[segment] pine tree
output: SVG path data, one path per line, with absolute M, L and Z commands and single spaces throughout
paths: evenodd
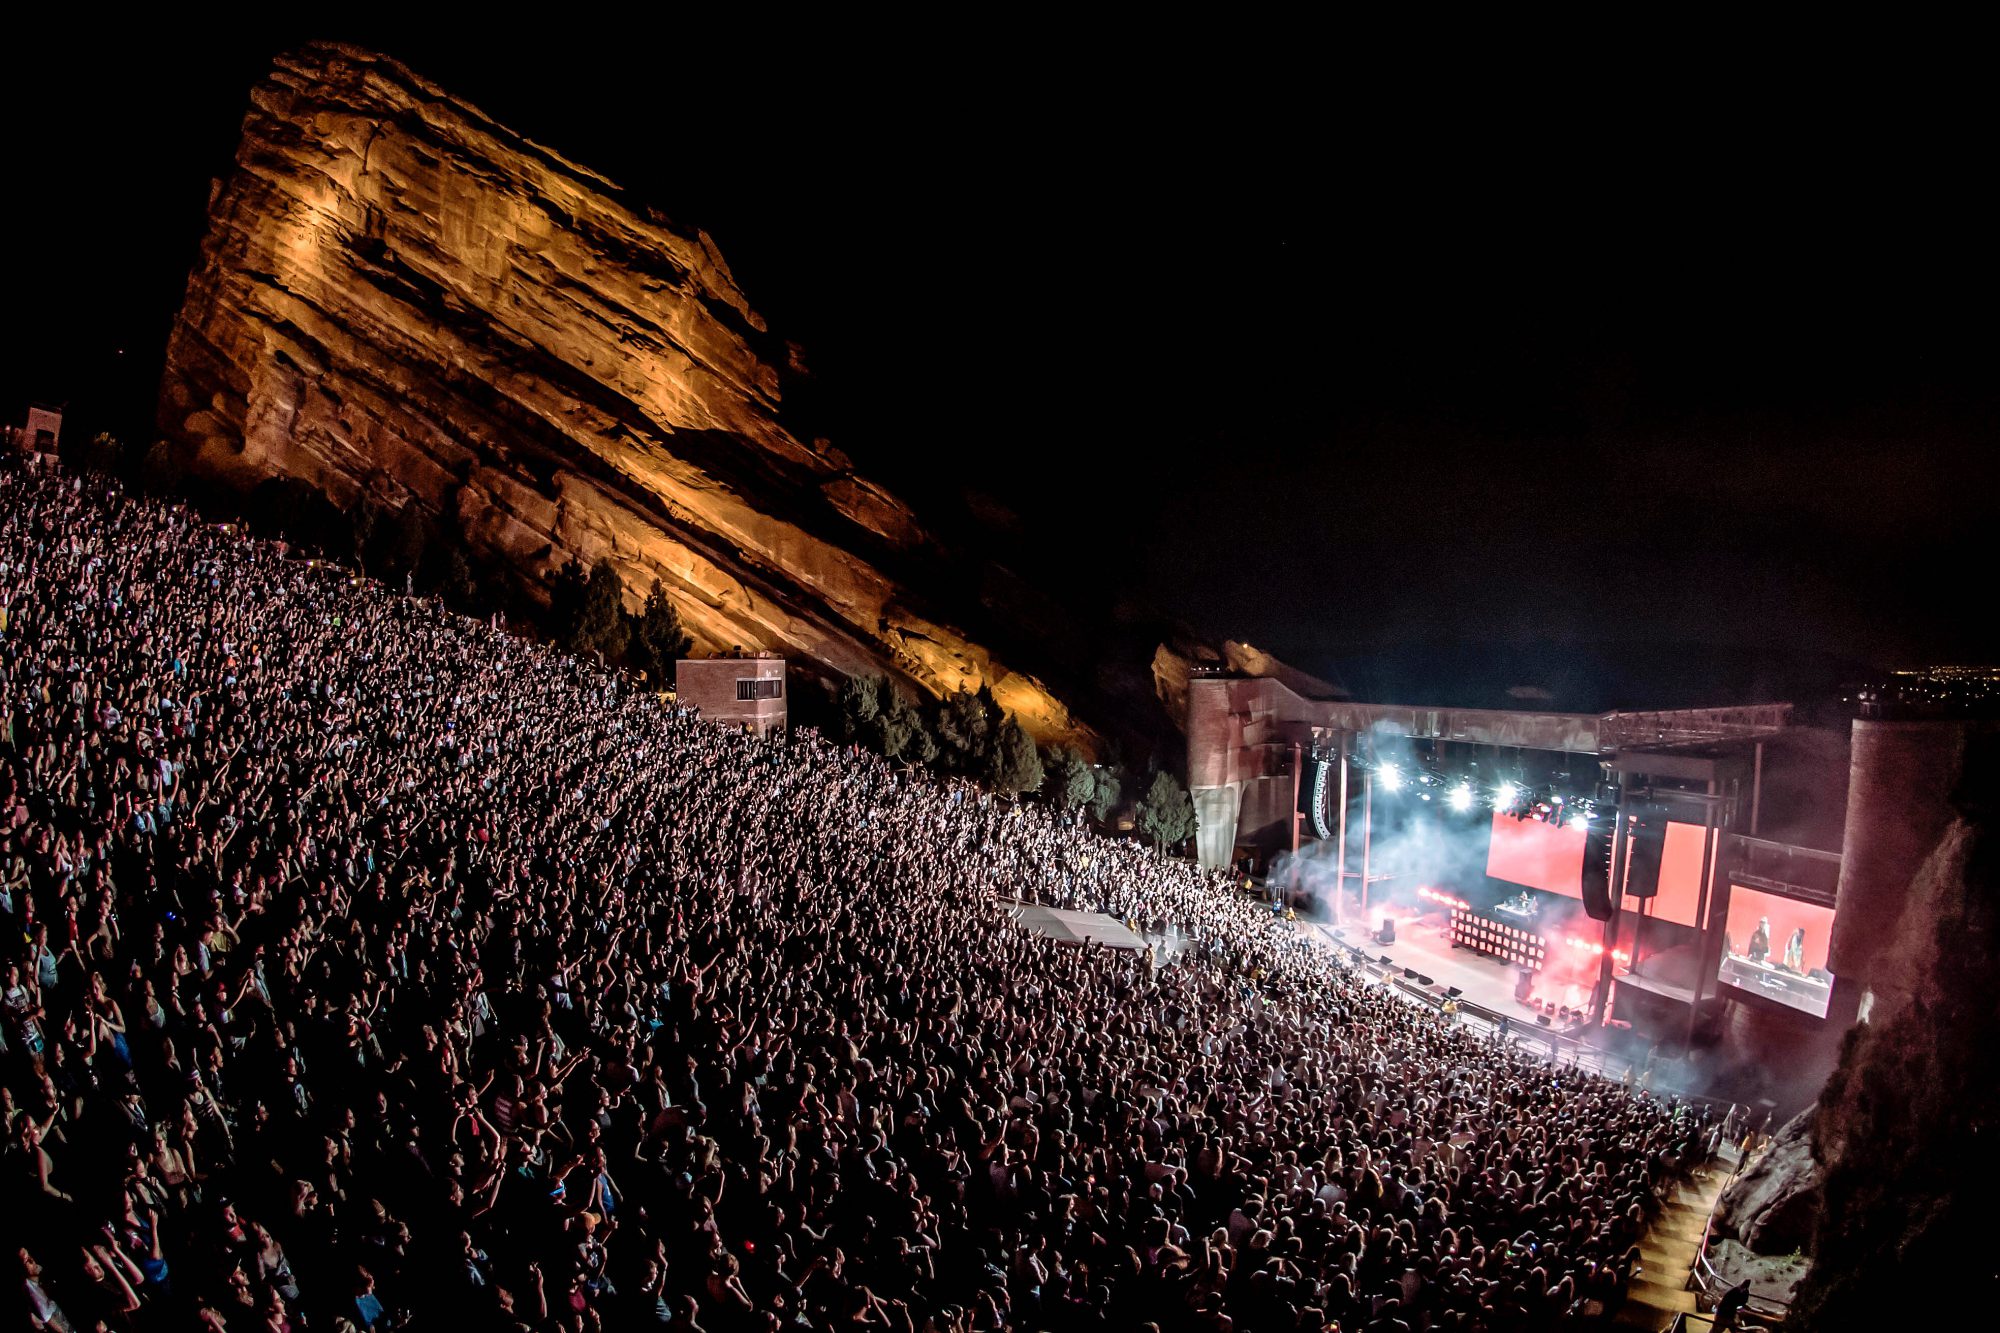
M 438 520 L 428 526 L 426 543 L 418 567 L 418 583 L 424 588 L 437 594 L 450 609 L 469 615 L 483 615 L 488 609 L 460 516 L 462 510 L 455 496 L 443 506 Z
M 850 676 L 842 682 L 838 697 L 838 706 L 843 738 L 848 742 L 878 746 L 877 721 L 881 711 L 883 690 L 888 682 L 879 675 Z
M 346 513 L 351 528 L 348 533 L 350 549 L 347 553 L 364 575 L 369 573 L 377 545 L 376 533 L 383 520 L 383 509 L 373 496 L 365 495 Z
M 556 571 L 551 587 L 548 628 L 556 642 L 566 647 L 574 647 L 582 621 L 585 595 L 590 573 L 577 558 L 573 557 Z
M 945 766 L 954 771 L 978 775 L 984 772 L 992 745 L 1002 719 L 1001 712 L 988 687 L 983 684 L 977 692 L 959 690 L 942 700 L 937 709 L 934 729 Z
M 435 577 L 436 590 L 448 607 L 465 614 L 478 615 L 484 610 L 484 597 L 466 550 L 461 544 L 452 543 L 445 547 L 439 559 L 440 567 Z
M 414 503 L 406 503 L 398 508 L 376 507 L 371 503 L 368 510 L 373 520 L 364 534 L 357 526 L 357 541 L 362 545 L 367 569 L 389 586 L 400 589 L 406 575 L 415 575 L 426 549 L 434 540 L 429 519 Z
M 140 484 L 148 493 L 159 496 L 175 496 L 181 492 L 185 479 L 185 469 L 179 452 L 173 444 L 164 439 L 159 439 L 147 450 L 141 465 Z
M 608 558 L 600 558 L 591 568 L 583 590 L 579 614 L 569 647 L 578 654 L 597 653 L 609 662 L 621 658 L 629 645 L 629 630 L 623 610 L 623 584 L 616 568 Z
M 1182 784 L 1165 770 L 1156 774 L 1146 795 L 1135 810 L 1137 825 L 1141 833 L 1163 849 L 1178 845 L 1197 832 L 1197 819 L 1191 798 Z
M 983 776 L 990 785 L 1002 792 L 1013 794 L 1038 788 L 1043 782 L 1042 764 L 1034 742 L 1014 716 L 1004 717 L 996 730 L 984 761 Z
M 660 580 L 654 578 L 636 627 L 636 651 L 650 679 L 662 685 L 671 680 L 675 662 L 686 656 L 692 645 L 691 637 L 686 633 L 674 605 L 667 595 Z
M 1049 796 L 1063 811 L 1073 811 L 1091 800 L 1097 789 L 1096 776 L 1091 766 L 1079 750 L 1072 746 L 1058 745 L 1050 749 L 1043 765 L 1046 776 Z
M 883 684 L 884 703 L 875 721 L 877 747 L 888 758 L 910 764 L 927 765 L 937 760 L 939 748 L 914 700 L 900 688 L 885 680 Z
M 1092 773 L 1094 790 L 1088 801 L 1088 812 L 1091 818 L 1101 824 L 1109 822 L 1119 805 L 1122 797 L 1123 785 L 1121 777 L 1117 769 L 1110 764 L 1096 766 Z

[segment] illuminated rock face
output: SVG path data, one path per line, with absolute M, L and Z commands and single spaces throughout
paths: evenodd
M 845 674 L 889 670 L 936 694 L 983 682 L 1042 739 L 1076 734 L 1069 712 L 1034 678 L 1006 668 L 937 610 L 953 583 L 916 517 L 824 442 L 798 440 L 778 423 L 780 392 L 792 355 L 750 307 L 710 239 L 629 207 L 614 184 L 503 128 L 384 56 L 318 43 L 279 60 L 254 92 L 233 169 L 212 202 L 208 232 L 168 349 L 160 422 L 198 470 L 244 489 L 273 474 L 303 477 L 344 508 L 364 494 L 457 516 L 475 552 L 512 571 L 536 597 L 567 558 L 611 558 L 635 601 L 660 577 L 701 649 L 771 648 Z

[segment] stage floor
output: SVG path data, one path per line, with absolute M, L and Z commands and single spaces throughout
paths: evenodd
M 1501 960 L 1451 945 L 1444 916 L 1397 921 L 1397 941 L 1382 946 L 1358 925 L 1349 925 L 1338 936 L 1332 923 L 1301 923 L 1302 928 L 1316 933 L 1327 943 L 1352 947 L 1372 961 L 1387 956 L 1395 968 L 1408 968 L 1444 987 L 1458 986 L 1464 1000 L 1523 1023 L 1532 1024 L 1540 1006 L 1516 1000 L 1517 968 Z M 1533 995 L 1579 1011 L 1589 1005 L 1590 991 L 1585 986 L 1563 982 L 1545 972 L 1537 975 Z

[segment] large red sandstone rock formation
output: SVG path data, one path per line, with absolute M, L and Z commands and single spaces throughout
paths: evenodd
M 1008 668 L 932 609 L 953 587 L 916 517 L 823 441 L 798 440 L 777 421 L 786 352 L 746 300 L 710 239 L 633 208 L 612 183 L 495 123 L 387 58 L 350 47 L 318 43 L 280 60 L 254 91 L 232 174 L 223 182 L 167 355 L 161 424 L 201 471 L 246 489 L 271 474 L 303 477 L 344 508 L 365 493 L 457 517 L 476 552 L 512 569 L 533 594 L 569 556 L 613 559 L 634 595 L 662 578 L 700 646 L 772 648 L 847 674 L 887 669 L 936 693 L 984 683 L 1041 738 L 1075 733 L 1070 713 L 1039 680 Z

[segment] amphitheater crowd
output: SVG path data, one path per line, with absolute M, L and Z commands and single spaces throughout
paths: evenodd
M 1480 1040 L 1368 984 L 1197 869 L 1023 805 L 911 774 L 804 732 L 764 743 L 682 714 L 615 675 L 98 481 L 0 471 L 0 986 L 9 1321 L 40 1329 L 701 1329 L 1071 1330 L 1540 1329 L 1593 1320 L 1618 1305 L 1658 1190 L 1693 1164 L 1707 1127 L 1698 1112 Z M 1015 928 L 997 894 L 1105 911 L 1187 937 L 1172 957 L 1056 945 Z

